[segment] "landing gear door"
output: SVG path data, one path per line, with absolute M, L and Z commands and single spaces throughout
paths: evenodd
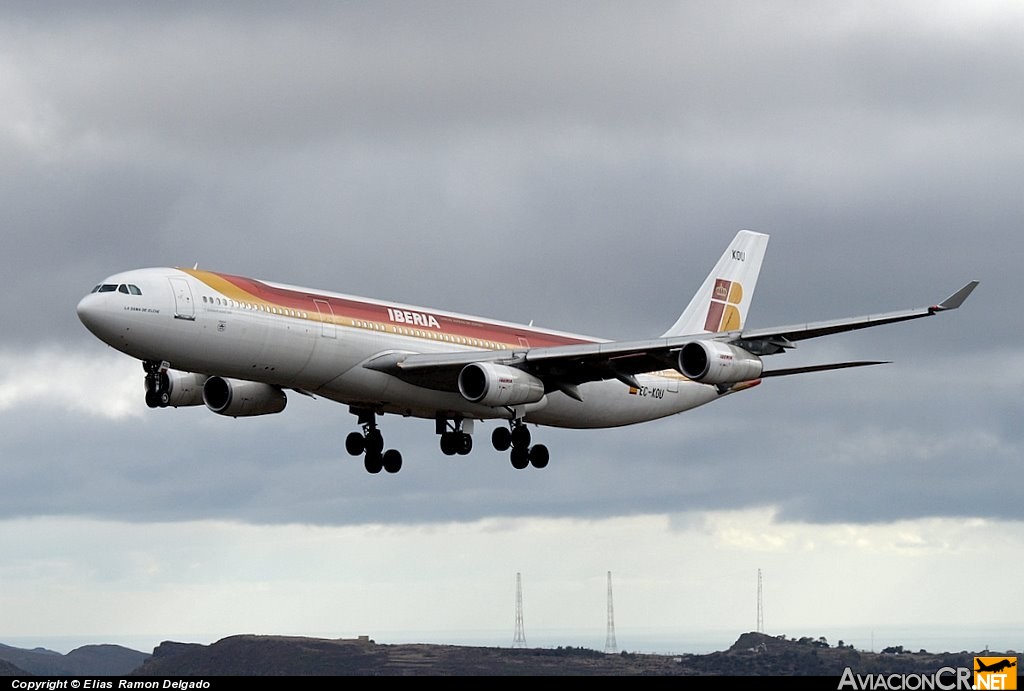
M 195 320 L 195 310 L 191 290 L 187 280 L 179 277 L 170 277 L 169 281 L 171 285 L 175 303 L 175 318 L 187 320 Z

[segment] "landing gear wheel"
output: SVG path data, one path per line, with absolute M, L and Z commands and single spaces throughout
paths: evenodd
M 383 454 L 382 461 L 382 465 L 384 470 L 389 473 L 395 473 L 399 472 L 402 466 L 402 457 L 400 452 L 393 449 L 389 449 Z
M 156 409 L 155 408 L 159 407 L 159 400 L 158 396 L 156 392 L 151 390 L 146 390 L 145 397 L 146 405 L 150 408 Z
M 520 447 L 513 447 L 510 456 L 512 466 L 518 470 L 525 469 L 529 463 L 529 452 L 526 448 Z
M 448 456 L 452 456 L 458 453 L 460 449 L 460 445 L 459 434 L 455 432 L 444 432 L 440 437 L 440 447 L 442 452 Z
M 365 448 L 367 455 L 374 455 L 379 457 L 383 451 L 384 445 L 383 437 L 379 430 L 373 429 L 366 433 L 365 438 Z
M 521 447 L 525 449 L 530 446 L 531 436 L 529 429 L 524 425 L 520 423 L 515 426 L 511 431 L 511 442 L 513 447 Z
M 505 427 L 498 427 L 492 432 L 491 439 L 494 449 L 500 452 L 508 451 L 512 444 L 512 435 L 510 430 Z
M 366 447 L 364 436 L 358 432 L 353 432 L 346 436 L 345 446 L 348 453 L 353 456 L 358 456 L 364 454 Z
M 379 452 L 373 453 L 367 450 L 364 460 L 364 466 L 367 472 L 374 474 L 380 473 L 383 467 L 383 460 L 381 455 Z
M 530 464 L 539 469 L 546 467 L 549 461 L 549 452 L 546 446 L 542 444 L 537 444 L 530 448 L 528 455 Z
M 472 451 L 473 443 L 472 436 L 461 432 L 458 436 L 458 444 L 457 453 L 460 455 L 467 455 Z
M 158 397 L 158 403 L 159 407 L 164 408 L 168 406 L 170 401 L 170 394 L 168 390 L 164 390 L 159 393 Z
M 345 443 L 346 451 L 353 456 L 363 455 L 365 470 L 372 474 L 377 474 L 384 470 L 391 474 L 399 472 L 402 466 L 402 457 L 399 451 L 392 449 L 384 451 L 384 441 L 383 436 L 376 425 L 376 412 L 372 410 L 350 407 L 350 412 L 357 416 L 359 424 L 362 428 L 362 432 L 352 432 L 346 436 Z

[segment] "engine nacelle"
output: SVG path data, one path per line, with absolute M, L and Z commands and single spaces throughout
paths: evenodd
M 206 375 L 168 370 L 166 374 L 166 381 L 168 397 L 167 405 L 174 407 L 203 405 L 203 388 L 207 379 Z
M 283 391 L 278 387 L 258 382 L 236 380 L 215 376 L 206 380 L 202 393 L 203 401 L 210 410 L 218 414 L 233 417 L 252 416 L 278 413 L 284 410 L 288 399 Z
M 520 369 L 503 365 L 485 362 L 466 365 L 459 374 L 458 383 L 460 393 L 469 401 L 492 407 L 511 406 L 534 403 L 543 399 L 545 394 L 544 383 L 536 377 Z
M 707 340 L 688 342 L 679 352 L 677 369 L 690 380 L 711 384 L 729 384 L 757 379 L 762 374 L 763 364 L 759 357 L 741 348 L 717 341 Z

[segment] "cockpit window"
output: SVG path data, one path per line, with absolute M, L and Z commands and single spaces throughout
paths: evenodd
M 131 284 L 98 284 L 91 291 L 91 293 L 96 293 L 119 292 L 123 294 L 128 294 L 138 296 L 142 295 L 142 291 L 137 285 Z

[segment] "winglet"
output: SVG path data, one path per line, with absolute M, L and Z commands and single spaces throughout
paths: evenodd
M 937 305 L 930 308 L 934 312 L 958 309 L 978 285 L 980 281 L 974 280 L 969 283 Z

